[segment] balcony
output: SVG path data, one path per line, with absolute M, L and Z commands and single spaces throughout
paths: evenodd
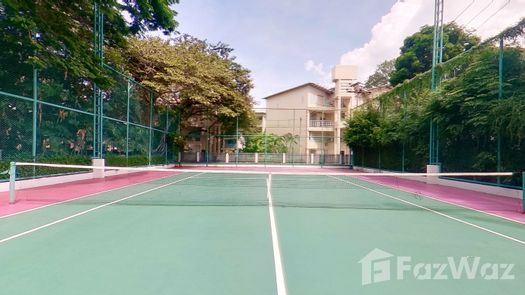
M 310 120 L 309 127 L 311 127 L 332 128 L 334 125 L 334 121 L 326 120 Z

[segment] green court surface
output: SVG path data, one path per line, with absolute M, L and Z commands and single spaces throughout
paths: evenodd
M 1 294 L 238 294 L 443 294 L 523 294 L 525 288 L 525 225 L 356 179 L 328 176 L 272 176 L 271 182 L 266 175 L 241 175 L 186 173 L 85 198 L 50 206 L 0 219 L 0 278 Z M 382 262 L 388 262 L 390 276 L 382 282 L 373 282 L 382 272 L 377 268 L 387 264 L 372 264 L 372 282 L 363 284 L 365 278 L 363 258 L 375 248 L 393 255 Z M 465 267 L 478 266 L 469 278 L 465 272 L 453 278 L 449 261 L 459 264 L 462 259 L 469 264 Z M 410 270 L 399 271 L 399 256 L 411 259 L 403 265 Z M 430 265 L 430 276 L 426 278 L 425 265 L 414 275 L 418 264 Z M 449 277 L 436 276 L 441 264 L 448 264 L 441 274 Z M 275 213 L 275 233 L 271 230 L 271 213 Z M 273 207 L 269 207 L 268 196 L 272 199 Z

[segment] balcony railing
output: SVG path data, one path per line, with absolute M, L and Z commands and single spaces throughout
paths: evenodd
M 334 121 L 324 120 L 310 120 L 310 122 L 309 126 L 312 127 L 333 127 L 334 125 Z

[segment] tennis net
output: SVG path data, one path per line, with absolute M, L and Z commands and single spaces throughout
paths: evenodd
M 392 210 L 414 210 L 413 206 L 407 206 L 407 202 L 425 202 L 421 199 L 427 195 L 431 197 L 464 194 L 464 199 L 479 198 L 479 202 L 487 202 L 492 197 L 486 192 L 497 192 L 505 189 L 471 183 L 472 179 L 493 178 L 525 178 L 522 173 L 503 172 L 483 173 L 371 173 L 346 169 L 323 171 L 323 169 L 304 169 L 255 168 L 240 170 L 236 168 L 204 167 L 188 169 L 160 167 L 147 167 L 139 168 L 30 163 L 12 163 L 10 171 L 9 196 L 11 203 L 24 202 L 78 204 L 92 204 L 111 203 L 115 205 L 152 206 L 268 206 L 271 200 L 273 206 L 288 207 L 317 208 L 350 208 Z M 510 210 L 523 211 L 523 190 L 508 190 L 506 199 L 493 198 L 495 205 L 500 206 L 501 202 L 509 204 Z M 33 179 L 20 178 L 16 175 L 26 175 L 23 170 L 54 169 L 61 172 L 61 176 Z M 465 181 L 450 180 L 451 177 Z

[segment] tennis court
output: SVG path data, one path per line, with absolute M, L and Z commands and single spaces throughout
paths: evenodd
M 523 294 L 525 272 L 525 227 L 523 221 L 467 208 L 408 191 L 404 185 L 411 180 L 401 180 L 386 185 L 346 170 L 312 173 L 241 171 L 175 171 L 174 173 L 152 172 L 141 181 L 131 176 L 108 177 L 102 181 L 90 180 L 17 191 L 17 203 L 3 207 L 34 204 L 17 213 L 4 214 L 0 221 L 0 282 L 3 294 L 321 294 L 480 294 Z M 379 260 L 390 263 L 386 277 L 384 264 L 373 264 Z M 466 262 L 459 274 L 452 268 Z M 513 207 L 522 205 L 517 199 Z M 367 269 L 368 258 L 373 260 Z M 59 199 L 69 192 L 69 197 Z

